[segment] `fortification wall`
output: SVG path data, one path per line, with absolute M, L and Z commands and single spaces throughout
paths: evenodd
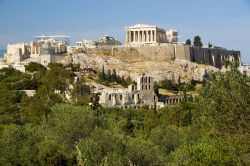
M 167 61 L 167 62 L 171 61 L 175 59 L 175 46 L 171 44 L 163 46 L 147 46 L 139 47 L 137 48 L 139 52 L 143 57 L 158 61 Z
M 220 48 L 202 48 L 185 45 L 167 44 L 163 45 L 144 45 L 137 47 L 122 47 L 95 49 L 91 50 L 91 54 L 111 56 L 123 60 L 123 61 L 132 63 L 133 62 L 149 61 L 162 62 L 170 62 L 176 59 L 183 60 L 200 63 L 202 64 L 206 64 L 217 67 L 217 68 L 221 68 L 226 60 L 233 61 L 238 61 L 240 64 L 240 51 L 228 50 Z
M 161 61 L 169 62 L 175 59 L 175 46 L 171 44 L 167 45 L 165 45 L 149 46 L 148 45 L 137 47 L 125 47 L 105 48 L 101 48 L 88 50 L 87 54 L 88 53 L 96 55 L 102 55 L 115 57 L 127 62 L 149 61 Z
M 190 47 L 190 52 L 191 62 L 196 62 L 204 64 L 206 64 L 220 68 L 223 66 L 225 61 L 237 61 L 235 62 L 241 63 L 240 55 L 240 51 L 230 50 L 228 50 L 220 48 L 206 48 Z
M 184 60 L 191 61 L 190 54 L 190 47 L 186 45 L 175 45 L 175 59 L 179 59 Z

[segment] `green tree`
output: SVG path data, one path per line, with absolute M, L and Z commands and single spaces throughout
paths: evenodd
M 40 64 L 35 62 L 31 62 L 27 65 L 25 65 L 25 70 L 34 73 L 32 72 L 38 71 L 42 71 L 43 72 L 47 70 L 47 68 Z
M 117 134 L 112 133 L 108 130 L 100 129 L 101 128 L 96 128 L 91 135 L 91 136 L 86 139 L 81 139 L 78 144 L 80 152 L 81 152 L 80 159 L 87 165 L 94 165 L 92 166 L 99 165 L 106 165 L 104 164 L 111 165 L 124 165 L 128 164 L 128 161 L 124 155 L 125 150 L 125 146 L 122 139 L 117 136 L 115 135 Z
M 30 125 L 26 125 L 22 126 L 18 125 L 6 125 L 2 131 L 0 133 L 0 157 L 1 155 L 0 161 L 0 165 L 38 165 L 39 161 L 37 157 L 38 153 L 38 143 L 41 139 L 41 134 L 39 129 L 34 127 Z
M 113 69 L 112 73 L 111 77 L 112 75 L 112 82 L 117 82 L 118 84 L 116 71 L 117 70 Z
M 187 45 L 191 45 L 191 40 L 189 39 L 187 39 L 185 43 Z
M 81 66 L 78 62 L 78 64 L 72 64 L 72 62 L 70 66 L 72 71 L 75 72 L 79 72 L 81 70 Z
M 132 80 L 131 76 L 129 75 L 126 80 L 128 86 L 129 85 L 134 84 L 134 85 L 138 84 L 136 82 Z
M 202 122 L 213 132 L 217 131 L 222 134 L 231 134 L 233 133 L 238 134 L 242 134 L 250 130 L 248 123 L 250 112 L 250 93 L 245 93 L 250 91 L 250 86 L 249 84 L 250 80 L 247 76 L 240 73 L 239 71 L 233 70 L 234 71 L 229 71 L 225 73 L 216 73 L 212 78 L 211 82 L 207 83 L 201 92 L 200 97 L 196 99 L 198 99 L 198 107 L 201 113 L 203 119 Z
M 196 106 L 190 102 L 184 102 L 176 105 L 172 105 L 167 107 L 163 109 L 164 111 L 164 113 L 162 117 L 161 116 L 162 123 L 174 125 L 175 126 L 177 130 L 181 127 L 190 125 L 192 124 L 193 114 L 197 113 L 196 112 Z
M 171 162 L 168 162 L 172 165 L 182 165 L 186 166 L 193 165 L 206 165 L 210 166 L 217 165 L 242 165 L 243 163 L 237 158 L 234 155 L 235 152 L 231 149 L 225 150 L 226 145 L 224 144 L 222 148 L 215 144 L 207 143 L 197 143 L 197 144 L 190 146 L 184 146 L 180 148 L 173 153 L 171 154 L 172 160 Z
M 131 165 L 141 165 L 145 166 L 154 165 L 164 165 L 164 157 L 163 153 L 159 147 L 153 144 L 151 141 L 143 139 L 143 138 L 139 136 L 135 138 L 129 138 L 128 140 L 128 144 L 126 148 L 126 153 L 127 157 L 129 160 Z
M 172 80 L 166 79 L 162 80 L 159 82 L 159 87 L 163 89 L 171 90 L 175 90 L 175 86 Z
M 75 75 L 71 70 L 68 70 L 64 69 L 62 64 L 52 63 L 48 65 L 50 66 L 48 67 L 52 70 L 48 70 L 43 77 L 42 76 L 41 82 L 47 89 L 48 92 L 54 92 L 55 90 L 59 90 L 62 94 L 67 90 L 70 84 L 72 84 L 74 79 Z
M 60 145 L 55 141 L 51 139 L 44 139 L 39 145 L 39 151 L 38 156 L 39 162 L 41 165 L 48 166 L 60 165 L 64 166 L 72 164 L 68 159 L 66 155 L 60 148 Z
M 202 47 L 203 46 L 200 36 L 195 36 L 194 38 L 193 45 L 197 47 Z
M 107 81 L 109 82 L 113 82 L 112 77 L 111 71 L 112 70 L 108 69 L 107 76 Z
M 124 76 L 122 76 L 121 79 L 121 84 L 124 88 L 125 86 L 126 88 L 127 84 L 126 80 Z
M 159 89 L 160 87 L 158 83 L 156 82 L 154 82 L 154 86 L 153 89 L 155 94 L 159 95 Z
M 209 41 L 208 46 L 210 48 L 214 47 L 213 46 Z
M 20 108 L 19 106 L 24 95 L 25 95 L 24 92 L 22 92 L 14 90 L 10 90 L 6 89 L 3 87 L 1 87 L 0 90 L 0 124 L 9 124 L 13 123 L 17 124 L 21 124 L 22 122 L 20 118 Z
M 99 84 L 100 83 L 103 83 L 106 79 L 107 75 L 106 77 L 104 66 L 103 64 L 101 72 L 99 71 L 97 75 L 98 79 Z
M 90 93 L 91 95 L 90 88 L 90 87 L 85 84 L 85 82 L 84 77 L 82 77 L 74 83 L 73 88 L 71 91 L 71 101 L 75 104 L 81 104 L 79 105 L 89 104 L 90 102 L 90 97 L 91 99 Z
M 170 154 L 170 153 L 175 151 L 181 144 L 181 137 L 182 137 L 178 130 L 172 127 L 164 125 L 160 125 L 151 130 L 150 137 L 149 137 L 150 139 L 154 144 L 155 145 L 159 146 L 163 150 L 165 154 Z
M 75 144 L 81 139 L 87 138 L 95 128 L 98 123 L 98 119 L 95 116 L 93 111 L 87 106 L 74 106 L 66 104 L 57 104 L 51 108 L 51 112 L 48 117 L 46 123 L 46 127 L 49 133 L 48 137 L 55 138 L 54 140 L 60 145 L 60 150 L 66 153 L 69 158 L 73 159 L 75 156 L 74 157 L 75 148 Z
M 50 63 L 48 64 L 48 68 L 52 69 L 50 70 L 57 69 L 63 69 L 63 64 L 61 63 L 57 63 L 53 62 L 55 63 Z
M 63 99 L 58 95 L 53 92 L 46 90 L 48 89 L 44 86 L 41 86 L 36 92 L 36 93 L 33 97 L 29 98 L 23 98 L 21 107 L 22 109 L 21 115 L 23 121 L 28 122 L 35 124 L 39 124 L 43 118 L 48 116 L 48 115 L 51 111 L 50 107 L 56 104 L 57 103 L 62 103 L 63 101 Z
M 4 85 L 4 87 L 10 90 L 22 90 L 26 89 L 27 90 L 32 89 L 36 89 L 37 87 L 38 86 L 36 81 L 32 79 L 31 75 L 26 73 L 23 73 L 19 71 L 12 68 L 2 68 L 4 69 L 0 69 L 0 84 Z
M 102 94 L 98 93 L 95 93 L 92 98 L 93 102 L 93 106 L 91 107 L 95 110 L 97 110 L 102 106 L 99 104 L 100 96 Z

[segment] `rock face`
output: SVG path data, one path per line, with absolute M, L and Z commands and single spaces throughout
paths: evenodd
M 112 71 L 112 69 L 116 69 L 117 74 L 121 76 L 130 76 L 134 80 L 141 74 L 145 73 L 146 74 L 153 77 L 157 81 L 162 80 L 166 78 L 171 79 L 176 81 L 180 79 L 183 83 L 192 79 L 198 81 L 202 81 L 206 77 L 208 73 L 219 71 L 220 70 L 216 68 L 211 66 L 206 65 L 202 65 L 184 60 L 180 60 L 176 59 L 171 61 L 170 60 L 166 60 L 155 58 L 143 57 L 141 54 L 135 55 L 136 57 L 129 55 L 127 57 L 115 56 L 96 54 L 85 54 L 78 54 L 68 55 L 61 63 L 67 64 L 69 63 L 80 64 L 82 68 L 92 68 L 96 70 L 101 70 L 103 65 L 106 71 L 109 69 Z

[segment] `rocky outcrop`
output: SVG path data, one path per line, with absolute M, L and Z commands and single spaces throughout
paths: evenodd
M 199 81 L 202 81 L 206 77 L 208 73 L 219 71 L 219 69 L 211 66 L 198 64 L 194 63 L 184 60 L 162 61 L 156 60 L 155 61 L 151 58 L 140 59 L 135 61 L 131 56 L 131 60 L 127 59 L 125 60 L 121 58 L 115 56 L 86 54 L 73 54 L 75 55 L 70 55 L 65 58 L 62 62 L 65 64 L 69 63 L 80 64 L 82 68 L 92 68 L 96 70 L 100 70 L 104 64 L 105 70 L 111 69 L 116 69 L 117 74 L 121 76 L 131 76 L 132 79 L 136 80 L 137 76 L 144 73 L 155 78 L 156 81 L 158 81 L 166 78 L 171 79 L 176 81 L 180 78 L 183 83 L 192 79 Z

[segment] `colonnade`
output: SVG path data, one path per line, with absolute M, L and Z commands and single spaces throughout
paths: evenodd
M 156 40 L 156 30 L 130 30 L 126 32 L 126 39 L 127 43 L 132 42 L 156 42 L 157 38 Z
M 142 43 L 146 43 L 163 42 L 167 42 L 167 39 L 166 32 L 159 31 L 155 30 L 127 30 L 126 33 L 126 43 L 137 42 Z

